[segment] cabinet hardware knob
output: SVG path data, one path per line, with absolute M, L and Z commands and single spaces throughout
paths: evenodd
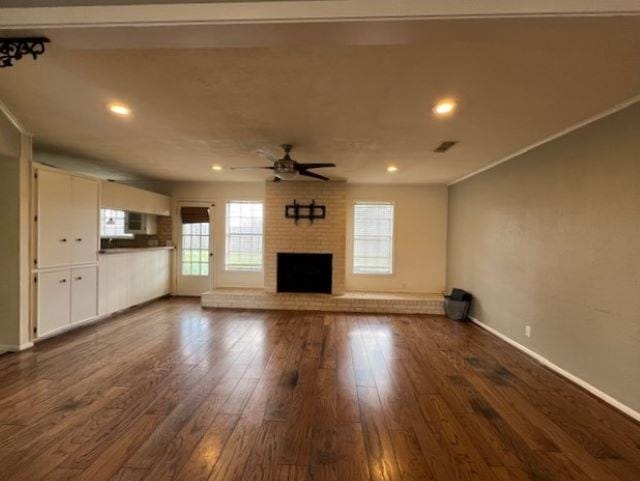
M 66 238 L 62 238 L 61 237 L 60 242 L 67 242 L 67 239 Z
M 64 278 L 59 281 L 61 283 L 65 283 L 67 282 L 66 278 Z
M 82 238 L 76 238 L 75 241 L 77 242 L 81 242 L 82 240 Z
M 76 280 L 82 280 L 82 276 L 79 276 L 74 279 Z

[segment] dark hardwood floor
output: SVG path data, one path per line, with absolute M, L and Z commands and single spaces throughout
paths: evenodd
M 16 481 L 171 481 L 208 481 L 405 480 L 464 481 L 640 480 L 640 426 L 474 325 L 454 323 L 438 316 L 403 316 L 201 310 L 196 301 L 179 299 L 159 301 L 101 323 L 39 344 L 31 351 L 0 356 L 0 479 Z

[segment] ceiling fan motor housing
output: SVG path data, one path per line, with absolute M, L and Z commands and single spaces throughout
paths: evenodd
M 293 159 L 289 158 L 288 153 L 285 157 L 274 162 L 274 172 L 283 179 L 283 176 L 287 176 L 294 177 L 298 175 L 298 170 Z

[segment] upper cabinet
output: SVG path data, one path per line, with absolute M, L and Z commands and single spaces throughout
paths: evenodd
M 97 262 L 98 240 L 98 210 L 99 186 L 98 181 L 61 172 L 38 168 L 37 179 L 37 242 L 36 267 L 39 269 Z
M 73 205 L 72 210 L 72 263 L 76 264 L 96 261 L 96 251 L 98 244 L 98 232 L 99 228 L 98 223 L 99 214 L 98 205 L 99 204 L 98 185 L 98 181 L 77 177 L 72 177 L 72 201 Z
M 115 182 L 102 181 L 101 186 L 101 208 L 113 209 L 134 212 L 167 216 L 171 214 L 171 198 L 164 195 L 135 188 Z

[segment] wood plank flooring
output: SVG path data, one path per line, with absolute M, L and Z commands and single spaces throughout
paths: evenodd
M 431 481 L 589 481 L 640 480 L 640 425 L 473 325 L 455 323 L 438 316 L 408 316 L 202 310 L 194 299 L 164 299 L 103 322 L 41 343 L 28 352 L 0 355 L 0 480 L 15 481 L 308 481 L 312 480 Z

